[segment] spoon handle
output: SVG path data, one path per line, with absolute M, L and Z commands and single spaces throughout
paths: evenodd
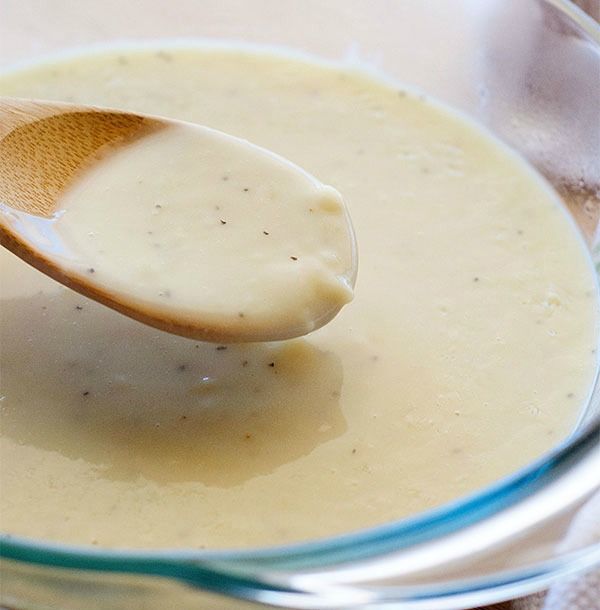
M 0 98 L 0 202 L 21 211 L 42 216 L 52 215 L 61 194 L 69 185 L 77 173 L 105 154 L 107 150 L 158 127 L 160 122 L 154 119 L 111 109 L 93 108 L 61 103 L 19 99 Z
M 71 111 L 73 107 L 56 103 L 50 103 L 26 99 L 0 97 L 0 140 L 4 139 L 14 130 L 26 124 L 36 122 L 45 118 Z

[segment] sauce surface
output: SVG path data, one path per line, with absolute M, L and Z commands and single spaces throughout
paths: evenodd
M 219 548 L 277 544 L 335 534 L 396 519 L 469 493 L 523 465 L 569 434 L 587 398 L 596 366 L 598 300 L 594 275 L 583 245 L 553 192 L 518 158 L 479 129 L 438 104 L 349 70 L 260 53 L 169 48 L 104 52 L 37 66 L 0 78 L 0 93 L 119 107 L 196 122 L 242 137 L 284 156 L 344 194 L 360 245 L 360 271 L 354 300 L 332 322 L 303 339 L 267 344 L 209 345 L 169 335 L 141 325 L 61 287 L 6 253 L 2 253 L 2 416 L 0 521 L 4 531 L 40 538 L 115 547 L 176 547 Z
M 303 335 L 328 322 L 351 299 L 354 272 L 352 228 L 340 194 L 284 159 L 240 139 L 202 127 L 172 124 L 111 151 L 81 175 L 59 200 L 59 208 L 51 222 L 63 246 L 62 267 L 101 288 L 117 300 L 161 320 L 176 322 L 190 336 L 200 339 L 235 342 L 285 339 Z

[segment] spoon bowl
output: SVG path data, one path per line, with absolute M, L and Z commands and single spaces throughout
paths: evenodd
M 25 261 L 65 285 L 124 314 L 162 330 L 200 340 L 223 342 L 282 340 L 307 333 L 330 321 L 351 298 L 357 269 L 356 244 L 349 217 L 339 194 L 282 157 L 245 141 L 203 126 L 116 110 L 52 102 L 2 98 L 0 102 L 0 243 Z

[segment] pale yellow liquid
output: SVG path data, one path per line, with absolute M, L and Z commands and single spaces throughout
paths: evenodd
M 64 289 L 8 254 L 2 255 L 2 454 L 0 512 L 2 528 L 11 533 L 56 540 L 120 547 L 235 547 L 284 543 L 329 535 L 386 522 L 446 502 L 506 475 L 548 449 L 571 430 L 588 395 L 596 364 L 597 295 L 594 277 L 582 243 L 553 194 L 519 159 L 477 128 L 434 103 L 381 84 L 359 73 L 244 51 L 172 50 L 98 54 L 32 68 L 0 79 L 0 93 L 114 106 L 198 122 L 250 140 L 291 160 L 342 192 L 354 222 L 359 246 L 360 270 L 354 299 L 331 323 L 306 338 L 282 343 L 240 346 L 209 346 L 155 331 Z

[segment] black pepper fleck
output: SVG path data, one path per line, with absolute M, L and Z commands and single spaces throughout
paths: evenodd
M 298 257 L 294 256 L 290 256 L 290 259 L 296 261 L 298 260 Z
M 352 450 L 352 454 L 356 454 L 357 450 L 358 449 L 354 448 Z
M 222 351 L 227 349 L 227 346 L 221 345 L 220 345 L 216 347 L 216 351 Z
M 244 360 L 242 363 L 242 367 L 247 367 L 249 363 L 248 360 Z
M 95 273 L 95 269 L 92 267 L 88 269 L 88 272 L 91 274 Z
M 221 219 L 220 220 L 221 225 L 225 225 L 228 223 L 225 220 Z
M 248 192 L 249 190 L 249 188 L 245 188 L 244 187 L 243 192 Z
M 269 232 L 265 231 L 263 231 L 263 234 L 266 236 L 270 235 L 269 234 Z
M 158 204 L 155 204 L 155 208 L 160 209 L 162 208 L 162 205 Z
M 479 282 L 479 277 L 474 277 L 473 280 L 473 282 Z
M 85 390 L 82 394 L 83 396 L 87 396 L 91 393 L 90 392 L 86 390 L 86 392 Z
M 77 305 L 76 304 L 75 309 L 79 311 L 83 310 L 83 307 L 79 305 Z
M 178 366 L 177 369 L 182 372 L 186 370 L 187 369 L 187 365 L 186 364 L 182 364 Z
M 275 363 L 273 362 L 271 362 L 267 365 L 272 368 L 275 366 Z

